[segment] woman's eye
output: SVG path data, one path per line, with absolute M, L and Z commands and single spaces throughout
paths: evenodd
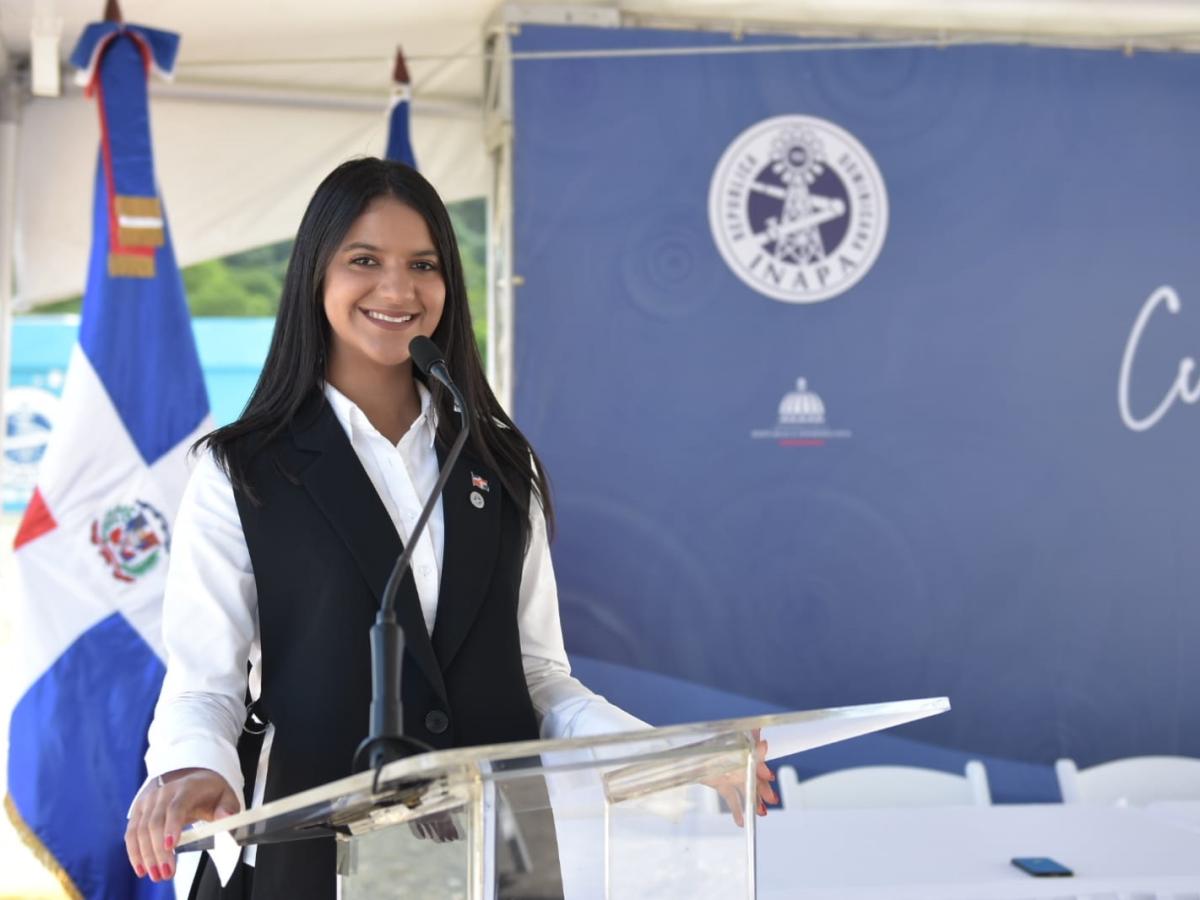
M 414 262 L 413 267 L 421 271 L 436 271 L 437 267 L 436 263 L 426 260 L 421 260 Z
M 359 265 L 370 266 L 378 264 L 372 257 L 361 256 L 350 259 L 351 265 Z

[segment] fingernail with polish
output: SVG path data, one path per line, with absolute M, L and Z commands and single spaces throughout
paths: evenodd
M 139 879 L 140 878 L 144 877 L 146 873 L 145 867 L 141 865 L 135 866 L 135 873 Z
M 174 846 L 175 840 L 174 836 L 170 835 L 166 835 L 164 842 L 164 845 L 167 850 L 171 850 Z
M 169 879 L 172 875 L 172 868 L 170 864 L 164 864 L 162 870 L 162 874 L 164 879 Z
M 151 866 L 149 870 L 151 879 L 156 881 L 160 879 L 160 875 L 159 870 L 157 866 Z

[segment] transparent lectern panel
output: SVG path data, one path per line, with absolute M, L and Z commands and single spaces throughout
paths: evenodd
M 744 790 L 749 752 L 740 761 L 708 784 L 680 784 L 613 803 L 608 810 L 608 868 L 611 898 L 687 898 L 691 900 L 718 900 L 755 897 L 753 834 L 754 823 Z M 731 790 L 736 783 L 741 820 L 749 825 L 740 825 L 713 785 L 723 781 Z
M 342 900 L 383 900 L 418 897 L 457 898 L 480 897 L 480 861 L 481 845 L 478 833 L 481 781 L 459 772 L 454 777 L 436 777 L 420 784 L 419 790 L 397 796 L 394 802 L 377 803 L 369 815 L 358 818 L 349 827 L 349 834 L 339 837 L 338 866 Z
M 200 850 L 222 845 L 265 843 L 322 835 L 338 835 L 343 898 L 464 897 L 476 900 L 511 897 L 624 898 L 733 898 L 754 896 L 753 748 L 760 737 L 767 742 L 767 758 L 781 757 L 944 712 L 950 707 L 945 697 L 681 725 L 625 734 L 465 748 L 422 754 L 300 793 L 217 822 L 200 824 L 185 835 L 181 850 Z M 718 798 L 717 788 L 743 809 L 744 828 Z
M 740 805 L 741 818 L 754 828 L 746 782 L 752 768 L 751 743 L 741 735 L 732 735 L 699 748 L 649 747 L 645 739 L 601 753 L 594 748 L 559 751 L 483 764 L 469 792 L 461 790 L 462 779 L 430 782 L 418 808 L 399 803 L 359 823 L 342 856 L 343 900 L 402 897 L 491 898 L 564 898 L 568 900 L 670 898 L 748 898 L 753 896 L 753 833 L 739 826 L 722 795 Z
M 415 897 L 463 900 L 471 896 L 469 881 L 472 869 L 466 837 L 468 811 L 466 806 L 370 832 L 339 843 L 339 868 L 342 900 L 408 900 Z

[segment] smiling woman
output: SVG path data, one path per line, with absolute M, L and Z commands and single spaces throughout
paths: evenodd
M 548 544 L 554 515 L 541 462 L 487 385 L 475 340 L 459 252 L 446 208 L 427 181 L 406 165 L 362 158 L 342 165 L 320 184 L 301 222 L 286 273 L 278 316 L 261 377 L 241 418 L 207 436 L 177 516 L 162 617 L 168 668 L 149 737 L 148 779 L 131 808 L 125 843 L 135 872 L 158 882 L 175 874 L 174 848 L 184 824 L 212 819 L 346 776 L 366 730 L 372 686 L 366 639 L 392 565 L 411 537 L 412 568 L 395 599 L 406 644 L 402 693 L 405 735 L 436 749 L 628 730 L 644 726 L 570 677 Z M 336 896 L 334 842 L 320 838 L 293 845 L 269 844 L 212 866 L 204 856 L 193 897 L 202 898 L 283 897 L 322 900 Z M 458 432 L 452 398 L 414 370 L 408 347 L 419 334 L 440 347 L 472 414 L 470 439 L 420 535 L 413 532 L 418 513 L 438 480 L 439 460 Z M 255 728 L 245 729 L 247 692 L 254 700 Z
M 325 274 L 324 309 L 331 333 L 326 379 L 344 394 L 354 400 L 386 437 L 397 443 L 420 410 L 413 385 L 408 344 L 417 335 L 431 336 L 440 322 L 446 299 L 446 289 L 438 254 L 424 219 L 416 210 L 389 196 L 374 199 L 348 230 L 345 240 L 329 264 Z M 407 405 L 394 402 L 397 396 L 407 399 Z M 391 390 L 377 390 L 387 384 Z

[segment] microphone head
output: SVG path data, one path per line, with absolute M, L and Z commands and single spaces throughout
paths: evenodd
M 445 359 L 443 353 L 431 339 L 421 334 L 412 339 L 409 346 L 410 355 L 413 361 L 424 376 L 429 377 L 433 367 L 438 364 L 445 365 Z

